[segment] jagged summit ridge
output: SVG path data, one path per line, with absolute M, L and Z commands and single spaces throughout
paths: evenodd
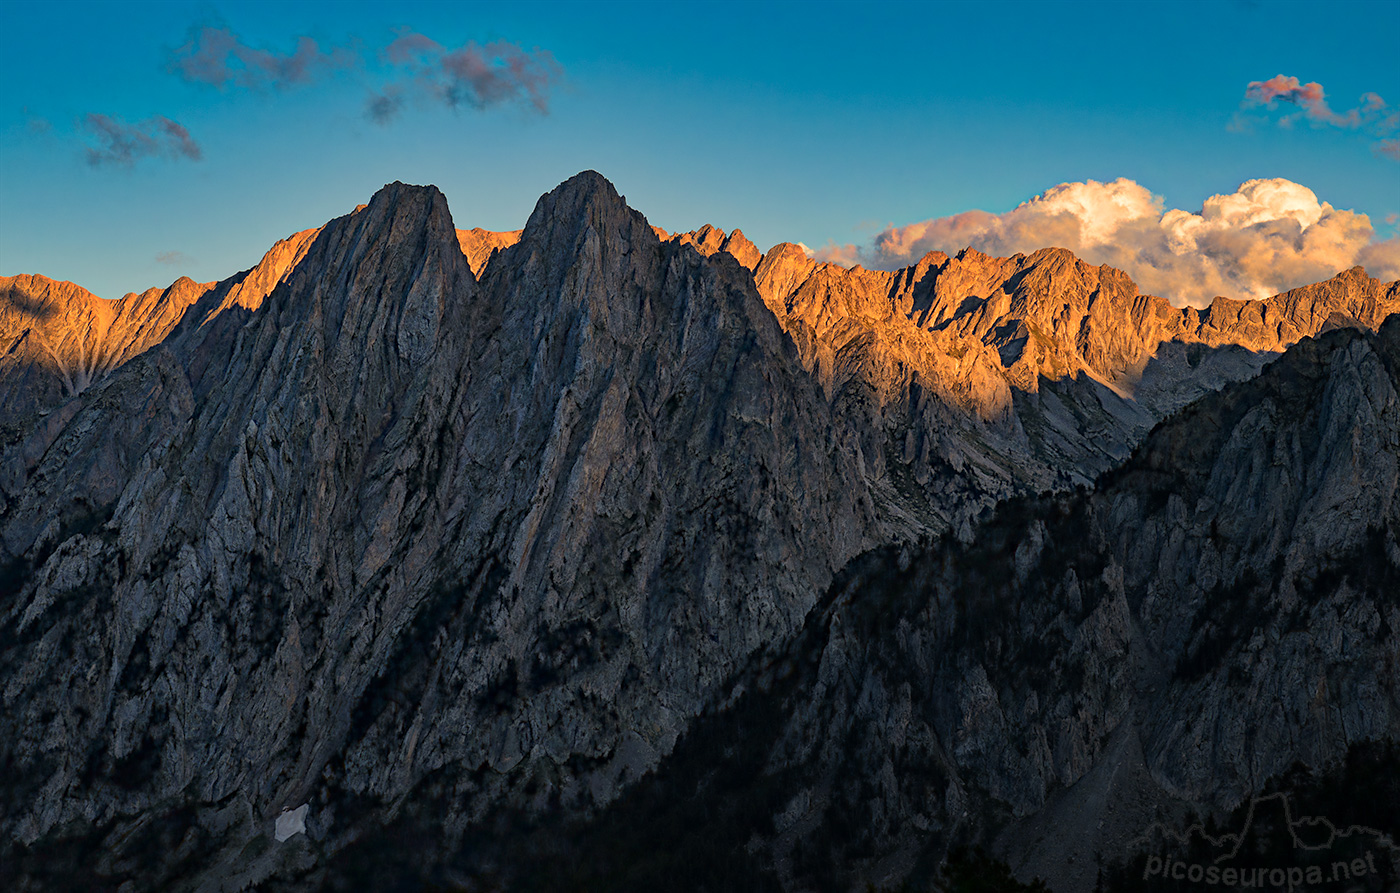
M 763 255 L 752 242 L 737 228 L 727 234 L 721 229 L 706 224 L 695 231 L 677 234 L 673 238 L 681 243 L 693 245 L 700 253 L 710 256 L 720 252 L 726 252 L 732 256 L 743 266 L 751 271 L 755 270 Z
M 1377 283 L 1357 271 L 1262 302 L 1219 301 L 1205 311 L 1179 310 L 1161 299 L 1143 295 L 1121 270 L 1087 265 L 1062 248 L 997 259 L 968 248 L 953 258 L 934 252 L 898 272 L 849 269 L 812 260 L 800 246 L 784 243 L 759 256 L 742 234 L 709 227 L 672 236 L 648 225 L 598 172 L 584 171 L 540 198 L 526 231 L 455 230 L 457 245 L 480 280 L 527 236 L 531 245 L 503 271 L 524 294 L 594 295 L 591 312 L 611 321 L 607 331 L 622 335 L 651 313 L 636 267 L 647 267 L 654 240 L 694 249 L 704 256 L 731 255 L 752 271 L 757 292 L 836 412 L 858 430 L 883 432 L 866 438 L 863 452 L 874 477 L 902 481 L 891 504 L 916 528 L 958 527 L 993 501 L 1013 492 L 1087 482 L 1126 453 L 1154 422 L 1204 392 L 1255 373 L 1263 361 L 1304 335 L 1341 323 L 1373 327 L 1400 304 L 1400 285 Z M 316 228 L 279 243 L 252 271 L 211 287 L 183 317 L 171 345 L 193 357 L 187 367 L 196 395 L 204 394 L 209 369 L 220 369 L 212 345 L 225 342 L 272 291 L 296 270 L 322 231 Z M 590 251 L 601 262 L 587 267 L 602 278 L 589 289 L 565 290 L 569 266 L 531 264 L 525 256 L 582 256 Z M 954 489 L 932 498 L 939 466 L 960 475 Z M 57 382 L 35 406 L 44 409 L 64 399 L 60 375 Z M 561 313 L 529 302 L 543 327 Z M 32 357 L 10 369 L 37 369 L 48 360 Z M 520 279 L 528 266 L 536 277 L 550 270 L 551 281 Z
M 800 345 L 810 332 L 832 359 L 849 352 L 851 334 L 880 346 L 872 349 L 891 354 L 866 363 L 868 375 L 878 367 L 912 369 L 944 399 L 985 417 L 1005 411 L 1012 391 L 1034 392 L 1043 378 L 1053 380 L 1085 374 L 1125 395 L 1133 395 L 1146 364 L 1162 345 L 1172 342 L 1238 346 L 1256 352 L 1275 352 L 1324 326 L 1351 322 L 1372 328 L 1400 303 L 1394 287 L 1377 289 L 1355 279 L 1360 270 L 1339 274 L 1336 287 L 1298 289 L 1263 303 L 1220 299 L 1203 311 L 1177 310 L 1161 299 L 1138 296 L 1135 285 L 1120 270 L 1087 266 L 1065 249 L 1053 248 L 1010 258 L 993 258 L 969 247 L 953 258 L 932 252 L 913 266 L 889 273 L 814 262 L 800 246 L 782 242 L 763 255 L 737 229 L 728 234 L 708 224 L 695 231 L 670 236 L 652 227 L 658 237 L 690 245 L 706 256 L 727 252 L 752 272 L 765 302 Z M 541 198 L 531 218 L 537 234 L 553 227 L 543 218 L 556 218 L 601 233 L 622 225 L 631 211 L 611 183 L 595 171 L 584 171 Z M 278 244 L 247 274 L 205 289 L 203 299 L 185 321 L 201 325 L 234 306 L 251 310 L 294 268 L 321 230 L 304 230 Z M 475 275 L 482 276 L 492 256 L 518 242 L 524 231 L 494 233 L 478 228 L 457 231 L 458 243 Z M 105 353 L 119 363 L 169 334 L 159 327 L 129 337 L 130 344 Z M 830 384 L 845 374 L 820 367 L 815 353 L 804 361 Z M 44 341 L 43 326 L 11 322 L 10 329 L 29 328 L 33 340 Z M 870 382 L 876 390 L 892 395 L 901 389 L 897 382 Z M 186 308 L 177 302 L 159 311 L 179 318 Z M 946 354 L 968 355 L 973 358 L 949 364 Z M 580 208 L 598 199 L 592 218 Z M 631 245 L 630 235 L 615 240 L 618 246 Z M 105 366 L 90 370 L 98 377 L 111 369 Z M 72 359 L 64 368 L 80 368 L 84 363 Z M 615 241 L 600 236 L 599 246 Z
M 317 304 L 312 314 L 319 315 L 328 344 L 338 345 L 342 338 L 350 339 L 342 361 L 349 362 L 356 351 L 370 352 L 379 337 L 391 344 L 401 364 L 399 374 L 405 376 L 424 361 L 436 342 L 449 304 L 460 299 L 459 289 L 470 295 L 470 287 L 461 278 L 470 275 L 444 195 L 433 186 L 417 187 L 395 182 L 377 192 L 365 209 L 331 222 L 314 242 L 306 261 L 292 272 L 282 295 L 307 295 Z
M 1085 483 L 1131 452 L 1172 403 L 1255 373 L 1271 353 L 1243 343 L 1283 346 L 1306 328 L 1372 323 L 1396 291 L 1355 271 L 1256 306 L 1220 305 L 1194 317 L 1139 294 L 1125 275 L 1054 250 L 1010 258 L 932 255 L 901 271 L 846 270 L 812 260 L 797 246 L 777 246 L 749 267 L 739 232 L 659 233 L 598 174 L 586 171 L 542 197 L 519 236 L 459 229 L 436 188 L 390 184 L 354 212 L 278 244 L 258 266 L 201 294 L 170 334 L 67 397 L 7 427 L 0 443 L 0 707 L 18 732 L 0 740 L 0 759 L 25 792 L 0 808 L 0 857 L 108 842 L 101 882 L 254 884 L 280 870 L 313 887 L 347 844 L 394 816 L 430 815 L 446 853 L 503 813 L 588 815 L 659 764 L 704 711 L 721 711 L 742 668 L 786 648 L 843 565 L 875 546 L 917 547 L 945 529 L 971 543 L 983 511 L 1008 495 Z M 1014 809 L 1037 809 L 1054 778 L 1073 779 L 1100 751 L 1109 723 L 1075 713 L 1073 692 L 1042 692 L 1067 743 L 1030 740 L 1024 760 L 978 760 L 1006 739 L 995 690 L 955 672 L 928 727 L 966 713 L 980 723 L 930 765 L 971 767 Z M 822 685 L 839 709 L 796 718 L 834 731 L 813 741 L 880 740 L 842 725 L 872 704 L 905 708 L 887 696 L 956 651 L 925 648 L 947 630 L 911 608 L 918 672 L 861 697 L 844 670 L 865 660 L 862 641 L 831 626 Z M 1394 414 L 1371 337 L 1359 337 L 1353 358 L 1338 363 L 1327 436 L 1362 444 Z M 121 872 L 153 820 L 208 844 L 193 868 L 170 858 L 139 878 Z M 1126 496 L 1100 529 L 1130 531 L 1140 515 L 1164 561 L 1181 552 L 1180 507 L 1166 494 L 1145 514 Z M 316 856 L 289 869 L 269 835 L 280 811 L 305 805 Z M 1120 656 L 1122 612 L 1093 620 L 1046 606 L 1044 617 Z M 1090 585 L 1121 608 L 1121 579 L 1095 565 L 1092 578 L 1044 577 L 1065 604 Z M 1343 461 L 1324 468 L 1348 549 L 1360 528 Z M 1241 433 L 1218 477 L 1269 467 Z M 1112 560 L 1146 575 L 1161 564 L 1124 534 Z M 1017 557 L 996 580 L 1022 580 L 1022 547 L 1007 546 Z M 1383 465 L 1394 437 L 1357 459 Z M 924 804 L 948 795 L 943 785 L 909 795 Z M 1186 648 L 1180 616 L 1166 638 Z

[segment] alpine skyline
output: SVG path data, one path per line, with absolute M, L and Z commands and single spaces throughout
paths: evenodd
M 1211 284 L 1168 296 L 1179 303 L 1208 302 L 1210 285 L 1231 296 L 1257 296 L 1330 276 L 1336 264 L 1364 263 L 1375 276 L 1395 277 L 1400 166 L 1394 158 L 1400 82 L 1385 42 L 1400 22 L 1393 4 L 1341 3 L 1320 14 L 1301 4 L 1033 4 L 719 5 L 709 13 L 628 4 L 479 6 L 338 4 L 104 4 L 7 5 L 0 15 L 10 42 L 0 68 L 0 274 L 42 272 L 112 298 L 188 275 L 206 282 L 252 265 L 272 241 L 346 211 L 387 181 L 435 183 L 452 199 L 458 226 L 505 230 L 523 227 L 539 182 L 554 182 L 588 166 L 603 172 L 668 232 L 709 224 L 743 229 L 763 249 L 782 241 L 800 241 L 825 259 L 888 267 L 908 262 L 928 232 L 946 232 L 940 251 L 959 240 L 1022 251 L 1064 242 L 1091 261 L 1119 264 L 1151 291 L 1155 279 L 1119 253 L 1095 258 L 1090 231 L 1104 229 L 1103 208 L 1138 208 L 1127 220 L 1157 226 L 1169 215 L 1202 216 L 1217 195 L 1272 242 L 1237 250 L 1219 271 L 1173 257 L 1158 278 L 1165 293 L 1180 274 Z M 1063 212 L 1031 200 L 1074 194 L 1080 244 L 1056 227 L 1026 229 L 1027 212 Z M 1242 200 L 1241 185 L 1254 180 L 1287 180 L 1285 200 Z M 1272 230 L 1287 217 L 1305 225 L 1327 216 L 1326 204 L 1337 212 L 1312 239 Z M 1146 259 L 1181 241 L 1171 225 L 1134 249 Z M 1001 220 L 1000 236 L 969 224 L 971 211 Z M 1297 274 L 1266 282 L 1247 268 L 1261 265 Z

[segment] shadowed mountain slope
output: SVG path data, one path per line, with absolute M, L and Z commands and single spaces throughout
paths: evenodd
M 1187 813 L 1224 815 L 1296 765 L 1328 770 L 1371 742 L 1394 742 L 1400 734 L 1400 542 L 1400 317 L 1374 335 L 1337 331 L 1295 346 L 1257 378 L 1201 400 L 1157 428 L 1132 458 L 1087 491 L 1004 503 L 968 544 L 947 536 L 925 551 L 889 547 L 852 561 L 792 641 L 757 658 L 734 682 L 729 701 L 697 722 L 667 761 L 590 825 L 525 825 L 457 856 L 462 877 L 501 875 L 520 889 L 649 889 L 684 876 L 686 889 L 829 889 L 927 887 L 951 844 L 983 843 L 1005 856 L 1023 877 L 1044 876 L 1059 891 L 1094 890 L 1100 859 L 1119 859 L 1155 823 Z M 395 833 L 406 833 L 423 813 L 411 809 Z
M 128 360 L 180 333 L 201 327 L 224 314 L 223 325 L 231 323 L 225 312 L 237 308 L 252 312 L 300 260 L 320 229 L 302 231 L 276 244 L 255 267 L 219 283 L 198 284 L 183 276 L 166 289 L 151 289 L 113 301 L 101 299 L 70 283 L 58 282 L 39 276 L 0 277 L 0 398 L 0 425 L 28 422 L 35 413 L 47 413 L 104 378 Z

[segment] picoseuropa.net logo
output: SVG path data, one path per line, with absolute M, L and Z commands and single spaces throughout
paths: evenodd
M 1157 876 L 1201 884 L 1244 889 L 1273 888 L 1293 890 L 1302 888 L 1306 885 L 1314 886 L 1363 879 L 1369 874 L 1379 875 L 1373 852 L 1368 852 L 1364 858 L 1335 861 L 1327 868 L 1319 865 L 1278 867 L 1246 867 L 1206 865 L 1197 862 L 1187 863 L 1150 855 L 1142 878 L 1147 881 Z
M 1277 793 L 1251 801 L 1241 831 L 1212 837 L 1202 825 L 1194 825 L 1181 835 L 1157 824 L 1130 845 L 1145 888 L 1152 891 L 1231 890 L 1349 893 L 1353 891 L 1394 891 L 1400 883 L 1400 850 L 1391 836 L 1377 829 L 1353 825 L 1340 830 L 1325 817 L 1293 817 L 1286 793 Z

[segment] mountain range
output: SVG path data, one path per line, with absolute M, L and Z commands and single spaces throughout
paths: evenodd
M 968 250 L 887 273 L 815 262 L 796 244 L 759 251 L 738 229 L 669 234 L 650 225 L 601 175 L 585 171 L 542 197 L 522 231 L 460 230 L 437 189 L 392 183 L 350 214 L 281 241 L 252 269 L 217 283 L 178 282 L 110 302 L 38 275 L 0 278 L 0 776 L 0 861 L 17 867 L 15 888 L 233 889 L 406 888 L 840 889 L 937 883 L 956 844 L 981 844 L 1026 881 L 1038 875 L 1065 892 L 1093 890 L 1101 866 L 1162 815 L 1232 809 L 1296 763 L 1326 771 L 1369 743 L 1399 741 L 1400 320 L 1400 287 L 1354 269 L 1269 299 L 1182 309 L 1058 248 L 998 259 Z

